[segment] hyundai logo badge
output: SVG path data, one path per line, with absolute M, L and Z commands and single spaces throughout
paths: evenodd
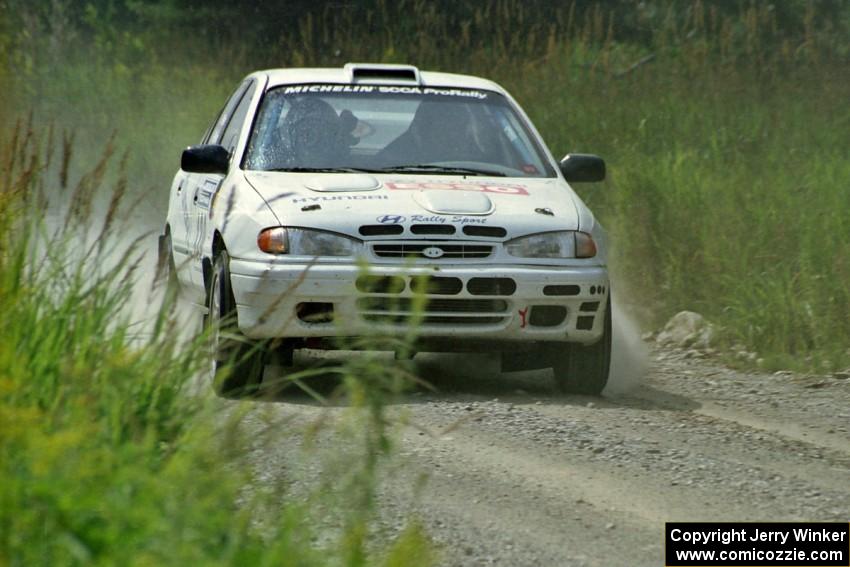
M 441 248 L 432 246 L 432 247 L 425 248 L 422 252 L 423 255 L 428 258 L 435 259 L 442 257 L 444 255 L 444 251 Z
M 377 222 L 383 224 L 398 224 L 403 222 L 406 220 L 405 216 L 399 215 L 389 214 L 388 214 L 377 217 Z

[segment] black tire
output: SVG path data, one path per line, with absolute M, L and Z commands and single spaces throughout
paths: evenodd
M 575 343 L 560 344 L 561 350 L 554 358 L 553 368 L 556 387 L 561 393 L 591 395 L 596 396 L 600 395 L 608 381 L 611 357 L 612 325 L 611 303 L 609 298 L 604 317 L 604 329 L 602 337 L 594 344 L 587 346 Z
M 213 379 L 213 389 L 219 396 L 227 398 L 238 398 L 248 396 L 256 393 L 262 381 L 265 359 L 265 349 L 263 344 L 249 339 L 239 332 L 237 321 L 236 302 L 232 291 L 229 270 L 229 257 L 226 251 L 222 251 L 216 259 L 213 268 L 208 289 L 206 326 L 209 334 L 211 363 Z

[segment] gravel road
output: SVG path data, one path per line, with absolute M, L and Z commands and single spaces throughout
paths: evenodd
M 380 484 L 378 529 L 388 537 L 397 534 L 411 516 L 418 518 L 438 545 L 442 566 L 663 566 L 663 523 L 667 521 L 850 521 L 850 372 L 823 377 L 740 372 L 686 352 L 645 345 L 615 307 L 614 358 L 610 383 L 602 398 L 557 395 L 553 389 L 550 371 L 501 374 L 495 357 L 472 355 L 417 355 L 417 373 L 436 387 L 437 393 L 420 389 L 392 405 L 390 413 L 406 424 L 397 430 L 395 449 Z M 322 407 L 303 395 L 289 395 L 273 403 L 249 403 L 246 424 L 272 434 L 257 437 L 249 456 L 258 482 L 309 492 L 321 480 L 333 482 L 334 466 L 344 467 L 348 439 L 334 427 L 323 427 L 304 452 L 303 426 L 340 422 L 347 406 Z M 199 331 L 197 313 L 183 313 L 188 337 Z M 237 403 L 220 400 L 224 410 L 236 409 Z
M 837 377 L 801 377 L 788 374 L 745 374 L 681 352 L 655 349 L 647 353 L 648 367 L 642 380 L 629 389 L 617 382 L 603 398 L 555 395 L 547 371 L 501 374 L 495 361 L 482 356 L 430 355 L 417 357 L 417 370 L 437 387 L 439 392 L 415 391 L 391 407 L 391 413 L 407 420 L 397 435 L 396 455 L 385 470 L 380 495 L 380 529 L 392 536 L 411 514 L 419 518 L 439 546 L 442 565 L 600 565 L 662 566 L 664 521 L 850 521 L 850 380 Z M 287 468 L 293 449 L 289 440 L 255 450 L 253 460 L 262 477 L 272 479 L 286 471 L 292 480 L 304 476 Z M 345 407 L 321 408 L 300 396 L 261 406 L 284 419 L 327 419 L 345 411 Z M 614 371 L 623 373 L 637 363 L 626 359 Z M 334 451 L 332 435 L 323 442 Z M 306 474 L 319 473 L 311 464 Z

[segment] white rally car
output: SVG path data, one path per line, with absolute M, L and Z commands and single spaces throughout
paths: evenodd
M 186 149 L 171 188 L 167 222 L 160 240 L 160 258 L 185 296 L 207 307 L 215 351 L 216 389 L 220 395 L 236 396 L 259 388 L 267 355 L 272 349 L 286 362 L 298 348 L 339 348 L 339 339 L 384 333 L 391 337 L 416 325 L 416 351 L 500 353 L 503 371 L 553 368 L 557 386 L 564 392 L 599 394 L 607 382 L 611 348 L 611 308 L 605 232 L 568 182 L 599 181 L 605 177 L 605 163 L 594 155 L 572 154 L 557 162 L 517 103 L 497 84 L 477 77 L 422 71 L 407 65 L 347 64 L 344 68 L 271 70 L 252 73 L 238 86 L 199 144 Z

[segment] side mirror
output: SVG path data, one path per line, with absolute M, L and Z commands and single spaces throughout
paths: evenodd
M 560 169 L 567 182 L 593 182 L 604 181 L 606 174 L 606 167 L 603 159 L 593 154 L 567 154 L 559 163 Z
M 187 172 L 194 173 L 202 173 L 227 174 L 229 167 L 230 154 L 223 146 L 211 145 L 201 145 L 191 146 L 183 151 L 181 159 L 181 169 Z

